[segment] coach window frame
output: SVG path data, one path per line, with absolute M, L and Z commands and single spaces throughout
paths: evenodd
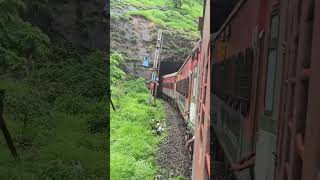
M 265 115 L 270 116 L 272 116 L 274 112 L 275 94 L 276 88 L 280 87 L 276 87 L 276 83 L 278 74 L 277 73 L 278 60 L 279 47 L 278 47 L 280 31 L 280 17 L 279 10 L 280 9 L 276 8 L 272 11 L 270 18 L 269 34 L 268 41 L 267 62 L 266 80 L 265 84 L 264 105 L 264 109 Z M 272 83 L 273 87 L 271 90 L 273 92 L 268 92 L 268 85 L 271 85 L 267 82 L 270 81 L 270 76 L 272 72 L 270 71 L 269 70 L 271 56 L 271 52 L 275 52 L 275 55 L 274 66 L 272 66 L 274 74 L 273 80 L 269 83 Z M 272 37 L 273 21 L 276 20 L 279 22 L 276 25 L 277 30 L 276 31 L 277 34 L 274 41 L 273 41 Z M 271 102 L 269 103 L 270 107 L 268 110 L 268 104 L 267 104 L 270 100 Z M 270 97 L 268 97 L 268 93 L 272 93 Z M 278 19 L 273 19 L 276 18 Z

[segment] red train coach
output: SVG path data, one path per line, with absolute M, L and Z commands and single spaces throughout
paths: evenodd
M 205 0 L 204 3 L 203 17 L 200 24 L 201 35 L 201 39 L 199 59 L 198 64 L 198 71 L 199 71 L 197 80 L 198 82 L 196 101 L 196 115 L 194 136 L 195 136 L 194 146 L 193 163 L 193 174 L 192 178 L 196 180 L 205 180 L 210 178 L 210 142 L 210 104 L 211 78 L 210 74 L 211 70 L 211 63 L 210 54 L 211 50 L 210 39 L 210 0 Z
M 278 5 L 276 0 L 245 0 L 239 2 L 229 16 L 216 35 L 215 42 L 216 47 L 214 51 L 213 60 L 214 61 L 212 74 L 213 78 L 213 107 L 215 135 L 225 154 L 227 164 L 235 164 L 246 155 L 251 153 L 255 153 L 255 166 L 234 175 L 238 179 L 262 178 L 272 179 L 274 164 L 276 137 L 274 124 L 278 115 L 278 106 L 276 102 L 279 101 L 279 88 L 274 87 L 279 85 L 280 76 L 275 76 L 277 70 L 276 61 L 281 55 L 277 53 L 279 33 L 278 31 L 279 27 Z
M 199 24 L 199 30 L 201 30 L 201 41 L 198 42 L 176 75 L 176 88 L 174 93 L 175 101 L 177 104 L 181 113 L 186 121 L 191 132 L 194 136 L 193 164 L 192 169 L 192 179 L 199 180 L 205 180 L 210 178 L 210 75 L 209 77 L 210 71 L 210 1 L 204 1 L 204 12 L 203 17 Z M 171 81 L 169 79 L 171 75 L 163 76 L 160 80 L 160 85 L 167 81 Z
M 218 31 L 212 35 L 213 39 L 210 46 L 210 1 L 205 1 L 204 16 L 200 25 L 202 40 L 177 73 L 173 75 L 175 79 L 174 97 L 182 113 L 190 125 L 194 121 L 194 137 L 193 172 L 192 179 L 235 179 L 244 180 L 253 179 L 300 180 L 319 179 L 320 147 L 318 141 L 320 134 L 319 112 L 320 100 L 317 94 L 320 90 L 319 58 L 320 30 L 320 2 L 313 0 L 300 1 L 296 0 L 240 0 Z M 253 154 L 250 159 L 249 168 L 233 174 L 230 178 L 229 165 L 236 165 L 246 154 Z M 172 77 L 168 76 L 161 81 L 173 82 Z M 220 163 L 224 169 L 220 172 L 218 167 Z M 211 166 L 214 172 L 209 172 Z M 211 158 L 209 154 L 211 149 Z
M 194 124 L 196 116 L 196 102 L 198 86 L 198 69 L 197 64 L 199 60 L 200 48 L 200 41 L 196 43 L 194 48 L 179 70 L 177 72 L 163 76 L 161 77 L 160 82 L 162 94 L 168 97 L 172 100 L 174 100 L 178 107 L 190 130 L 192 135 L 194 131 Z
M 280 65 L 276 65 L 279 69 L 279 75 L 281 79 L 278 87 L 281 88 L 279 106 L 279 121 L 276 122 L 277 128 L 277 144 L 276 153 L 278 156 L 276 164 L 274 180 L 307 180 L 320 179 L 320 145 L 319 141 L 320 135 L 320 123 L 319 121 L 320 113 L 319 109 L 320 105 L 320 98 L 319 94 L 320 88 L 320 62 L 319 64 L 320 53 L 319 49 L 320 45 L 320 1 L 316 0 L 306 0 L 302 1 L 282 0 L 279 6 L 280 23 L 279 36 L 279 43 L 278 47 L 281 47 L 283 55 L 278 59 L 283 61 Z
M 176 86 L 176 101 L 179 108 L 185 120 L 188 121 L 193 133 L 194 126 L 195 114 L 196 113 L 195 108 L 196 101 L 198 73 L 198 69 L 197 65 L 200 59 L 199 60 L 200 46 L 200 41 L 196 43 L 196 44 L 190 55 L 188 57 L 177 73 Z
M 161 78 L 161 92 L 165 95 L 173 100 L 177 99 L 176 98 L 175 94 L 176 88 L 176 82 L 177 72 L 174 73 L 166 75 Z
M 181 113 L 186 121 L 191 132 L 194 136 L 193 164 L 192 169 L 192 179 L 199 180 L 205 180 L 210 178 L 210 1 L 205 0 L 204 5 L 203 17 L 200 22 L 199 30 L 201 30 L 201 40 L 195 46 L 191 53 L 177 73 L 161 77 L 160 82 L 161 89 L 166 96 L 171 96 L 172 93 L 174 94 L 173 98 L 177 104 Z M 175 91 L 173 91 L 169 88 L 164 86 L 168 86 L 172 87 L 171 82 L 173 81 L 173 77 L 175 77 Z
M 241 157 L 253 151 L 253 140 L 255 135 L 251 113 L 254 109 L 252 96 L 254 55 L 255 51 L 253 42 L 259 28 L 260 14 L 259 8 L 260 4 L 258 0 L 249 0 L 245 1 L 240 1 L 229 15 L 225 22 L 214 36 L 214 46 L 212 58 L 213 58 L 212 73 L 212 113 L 214 137 L 211 138 L 216 140 L 216 147 L 222 147 L 225 157 L 224 163 L 229 164 L 236 163 Z M 243 179 L 250 179 L 250 171 L 248 169 L 240 175 Z M 214 159 L 216 160 L 220 158 L 215 154 Z M 218 164 L 224 162 L 215 162 Z
M 239 2 L 215 36 L 214 41 L 212 73 L 213 96 L 212 101 L 212 116 L 214 131 L 212 139 L 216 139 L 214 149 L 214 159 L 218 160 L 217 151 L 221 146 L 225 156 L 224 163 L 229 164 L 237 164 L 246 154 L 254 152 L 254 163 L 247 169 L 234 174 L 236 179 L 259 179 L 300 180 L 319 179 L 320 146 L 316 139 L 320 137 L 319 130 L 320 124 L 317 120 L 319 113 L 318 109 L 320 102 L 319 96 L 315 94 L 320 89 L 318 84 L 320 76 L 319 71 L 320 66 L 319 61 L 320 25 L 320 17 L 318 12 L 320 8 L 320 2 L 313 0 L 302 1 L 292 0 L 244 0 Z

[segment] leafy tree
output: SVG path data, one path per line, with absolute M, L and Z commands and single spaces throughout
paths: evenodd
M 124 62 L 124 60 L 121 54 L 117 53 L 112 53 L 110 57 L 110 70 L 111 76 L 110 74 L 111 79 L 111 83 L 115 83 L 125 78 L 125 74 L 119 67 L 120 63 Z
M 44 59 L 49 53 L 49 45 L 50 41 L 48 37 L 44 34 L 43 34 L 39 28 L 33 27 L 30 23 L 26 22 L 20 18 L 19 13 L 20 12 L 25 9 L 25 4 L 20 0 L 1 0 L 0 3 L 0 58 L 3 61 L 0 61 L 0 65 L 6 69 L 14 70 L 28 67 L 28 72 L 33 67 L 37 60 Z

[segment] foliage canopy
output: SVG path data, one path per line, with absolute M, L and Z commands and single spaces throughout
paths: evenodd
M 50 41 L 48 37 L 44 34 L 43 34 L 39 28 L 33 26 L 28 22 L 23 21 L 20 17 L 19 14 L 20 11 L 24 10 L 25 4 L 20 0 L 1 0 L 0 5 L 0 60 L 1 58 L 0 65 L 6 69 L 14 70 L 24 68 L 30 63 L 36 60 L 38 61 L 45 58 L 49 55 L 49 49 Z
M 0 89 L 6 89 L 4 105 L 4 117 L 20 156 L 21 162 L 15 162 L 9 153 L 2 136 L 0 136 L 0 179 L 60 179 L 77 180 L 106 179 L 106 142 L 107 137 L 106 106 L 107 78 L 106 53 L 92 51 L 84 54 L 77 50 L 69 49 L 66 44 L 51 44 L 49 37 L 40 30 L 21 18 L 19 14 L 32 6 L 40 7 L 45 5 L 48 0 L 0 0 Z

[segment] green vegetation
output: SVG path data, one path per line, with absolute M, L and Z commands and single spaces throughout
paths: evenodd
M 183 176 L 179 176 L 175 177 L 168 180 L 184 180 L 188 179 Z
M 168 4 L 169 4 L 175 8 L 181 8 L 183 4 L 188 4 L 186 5 L 192 6 L 194 2 L 194 0 L 167 0 Z
M 174 10 L 161 11 L 161 10 L 156 9 L 153 9 L 149 10 L 144 10 L 132 11 L 127 14 L 134 15 L 143 16 L 149 20 L 163 27 L 173 28 L 174 29 L 180 31 L 191 31 L 195 32 L 197 29 L 196 23 L 193 18 L 189 15 L 182 15 L 178 12 Z
M 149 104 L 149 93 L 146 87 L 143 79 L 130 79 L 128 76 L 123 82 L 124 76 L 117 76 L 124 73 L 115 65 L 123 60 L 120 54 L 113 54 L 111 57 L 111 68 L 114 72 L 111 71 L 113 82 L 111 87 L 112 93 L 112 99 L 116 107 L 116 112 L 111 111 L 111 125 L 110 130 L 111 154 L 110 173 L 111 179 L 154 179 L 158 169 L 154 161 L 154 156 L 158 145 L 164 136 L 160 137 L 152 133 L 152 126 L 161 121 L 164 117 L 164 110 L 161 103 L 157 102 L 151 106 Z
M 36 59 L 41 59 L 49 54 L 49 38 L 44 34 L 36 27 L 32 27 L 30 23 L 23 21 L 18 14 L 19 10 L 25 8 L 24 3 L 20 0 L 4 0 L 0 2 L 0 60 L 1 58 L 0 64 L 3 70 L 11 70 L 18 69 L 30 70 L 31 66 L 35 63 Z M 28 64 L 29 69 L 27 67 L 23 67 Z
M 76 63 L 65 64 L 65 66 L 50 65 L 38 69 L 43 78 L 38 82 L 32 82 L 33 79 L 16 79 L 2 78 L 0 85 L 0 89 L 6 89 L 5 110 L 4 116 L 19 152 L 22 161 L 19 163 L 14 162 L 2 137 L 1 136 L 0 159 L 0 179 L 95 179 L 105 179 L 106 173 L 106 133 L 107 129 L 106 124 L 106 118 L 104 114 L 106 111 L 105 99 L 103 96 L 103 87 L 102 83 L 106 83 L 102 72 L 97 73 L 92 70 L 100 70 L 104 67 L 102 63 L 104 59 L 101 53 L 97 53 L 83 58 L 84 64 Z
M 18 13 L 28 7 L 20 0 L 1 0 L 0 5 L 0 89 L 6 90 L 4 105 L 4 117 L 20 157 L 20 162 L 15 161 L 10 153 L 2 134 L 0 138 L 0 179 L 21 180 L 36 180 L 40 179 L 55 180 L 89 180 L 106 179 L 106 141 L 107 137 L 106 96 L 107 83 L 106 68 L 106 56 L 103 52 L 89 51 L 85 54 L 75 49 L 66 42 L 59 44 L 51 44 L 49 38 L 40 29 L 21 19 Z
M 123 9 L 128 6 L 134 7 L 137 9 L 128 10 L 127 15 L 134 16 L 142 16 L 158 25 L 167 29 L 176 30 L 185 32 L 189 33 L 198 34 L 197 28 L 198 26 L 198 17 L 202 16 L 202 12 L 203 2 L 200 0 L 189 0 L 188 3 L 182 3 L 181 7 L 177 8 L 171 6 L 170 1 L 164 0 L 126 0 L 122 1 L 118 0 L 112 0 L 111 8 L 116 8 Z

